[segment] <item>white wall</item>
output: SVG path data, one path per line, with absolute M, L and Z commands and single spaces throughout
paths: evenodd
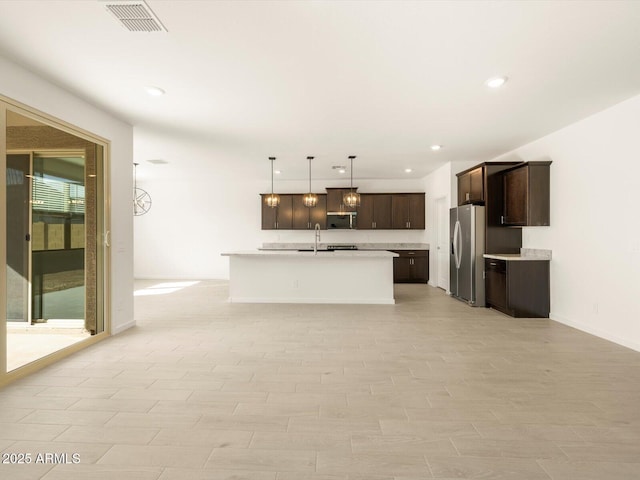
M 493 160 L 552 160 L 551 171 L 551 227 L 528 227 L 523 230 L 523 247 L 552 249 L 553 255 L 551 266 L 551 318 L 640 351 L 640 216 L 638 209 L 638 199 L 640 172 L 640 96 L 637 96 Z
M 433 219 L 425 233 L 426 237 L 425 241 L 431 245 L 429 263 L 430 267 L 429 284 L 432 286 L 437 286 L 437 253 L 436 248 L 437 244 L 436 207 L 436 201 L 441 198 L 445 198 L 445 204 L 449 207 L 457 206 L 457 178 L 456 173 L 463 171 L 478 163 L 474 161 L 458 161 L 447 163 L 430 174 L 423 179 L 424 189 L 426 196 L 426 214 L 428 219 Z M 447 265 L 446 278 L 449 279 L 448 263 Z M 447 281 L 446 289 L 449 290 L 448 280 Z M 449 229 L 447 216 L 447 230 Z
M 216 146 L 151 130 L 135 128 L 134 156 L 138 162 L 138 186 L 148 191 L 153 199 L 152 209 L 146 215 L 135 217 L 135 278 L 166 278 L 183 279 L 228 278 L 228 258 L 220 255 L 224 252 L 259 248 L 264 242 L 313 242 L 313 231 L 261 231 L 261 207 L 259 194 L 270 191 L 270 178 L 267 164 L 264 170 L 257 172 L 246 166 L 233 154 L 216 150 Z M 332 231 L 321 231 L 321 241 L 329 243 L 350 242 L 425 242 L 426 231 Z M 380 180 L 353 179 L 360 192 L 424 192 L 423 179 L 386 181 Z M 307 181 L 284 181 L 276 179 L 276 193 L 304 193 L 308 188 Z M 322 192 L 325 187 L 346 187 L 349 179 L 341 182 L 314 180 L 314 191 Z M 168 165 L 152 165 L 145 160 L 159 158 L 169 160 Z M 198 158 L 198 168 L 194 168 L 193 158 Z M 427 231 L 431 227 L 427 215 Z
M 112 278 L 112 332 L 117 333 L 133 325 L 133 232 L 131 208 L 133 145 L 133 132 L 132 127 L 50 83 L 5 59 L 0 56 L 0 94 L 39 110 L 111 141 L 111 200 L 112 262 L 111 266 Z

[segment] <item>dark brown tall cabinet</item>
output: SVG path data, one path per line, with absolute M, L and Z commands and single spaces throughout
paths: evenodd
M 550 226 L 550 161 L 539 161 L 537 162 L 528 162 L 503 172 L 503 212 L 501 220 L 502 224 L 508 226 Z
M 361 194 L 361 204 L 358 210 L 357 228 L 360 230 L 365 229 L 392 229 L 392 194 Z
M 408 193 L 404 194 L 394 194 L 392 200 L 392 229 L 425 229 L 425 197 L 424 193 Z

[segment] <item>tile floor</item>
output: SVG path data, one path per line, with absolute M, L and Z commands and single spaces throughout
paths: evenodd
M 226 304 L 227 284 L 208 280 L 170 293 L 135 297 L 138 326 L 0 390 L 0 448 L 3 460 L 16 461 L 9 454 L 31 454 L 30 465 L 0 463 L 0 479 L 99 480 L 396 480 L 481 478 L 485 479 L 626 480 L 640 478 L 640 354 L 548 320 L 513 319 L 487 309 L 473 309 L 447 297 L 442 291 L 423 285 L 398 285 L 396 306 L 238 305 Z M 44 453 L 58 454 L 47 462 Z
M 7 330 L 7 370 L 11 371 L 90 337 L 90 333 L 80 327 L 62 328 L 47 328 L 46 324 L 25 326 L 13 324 Z

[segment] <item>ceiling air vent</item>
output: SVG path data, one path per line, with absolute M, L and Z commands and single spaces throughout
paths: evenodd
M 107 1 L 106 6 L 107 10 L 113 14 L 114 16 L 127 30 L 135 32 L 166 32 L 167 30 L 150 8 L 145 2 L 141 0 L 135 1 Z

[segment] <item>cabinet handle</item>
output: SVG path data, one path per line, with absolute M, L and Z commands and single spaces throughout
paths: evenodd
M 505 217 L 502 215 L 500 218 L 501 224 L 504 224 L 505 222 Z
M 408 224 L 408 228 L 411 228 L 411 223 L 409 220 Z
M 470 192 L 466 192 L 465 197 L 467 202 L 468 201 L 470 200 Z
M 408 252 L 408 255 L 415 255 L 415 252 Z

